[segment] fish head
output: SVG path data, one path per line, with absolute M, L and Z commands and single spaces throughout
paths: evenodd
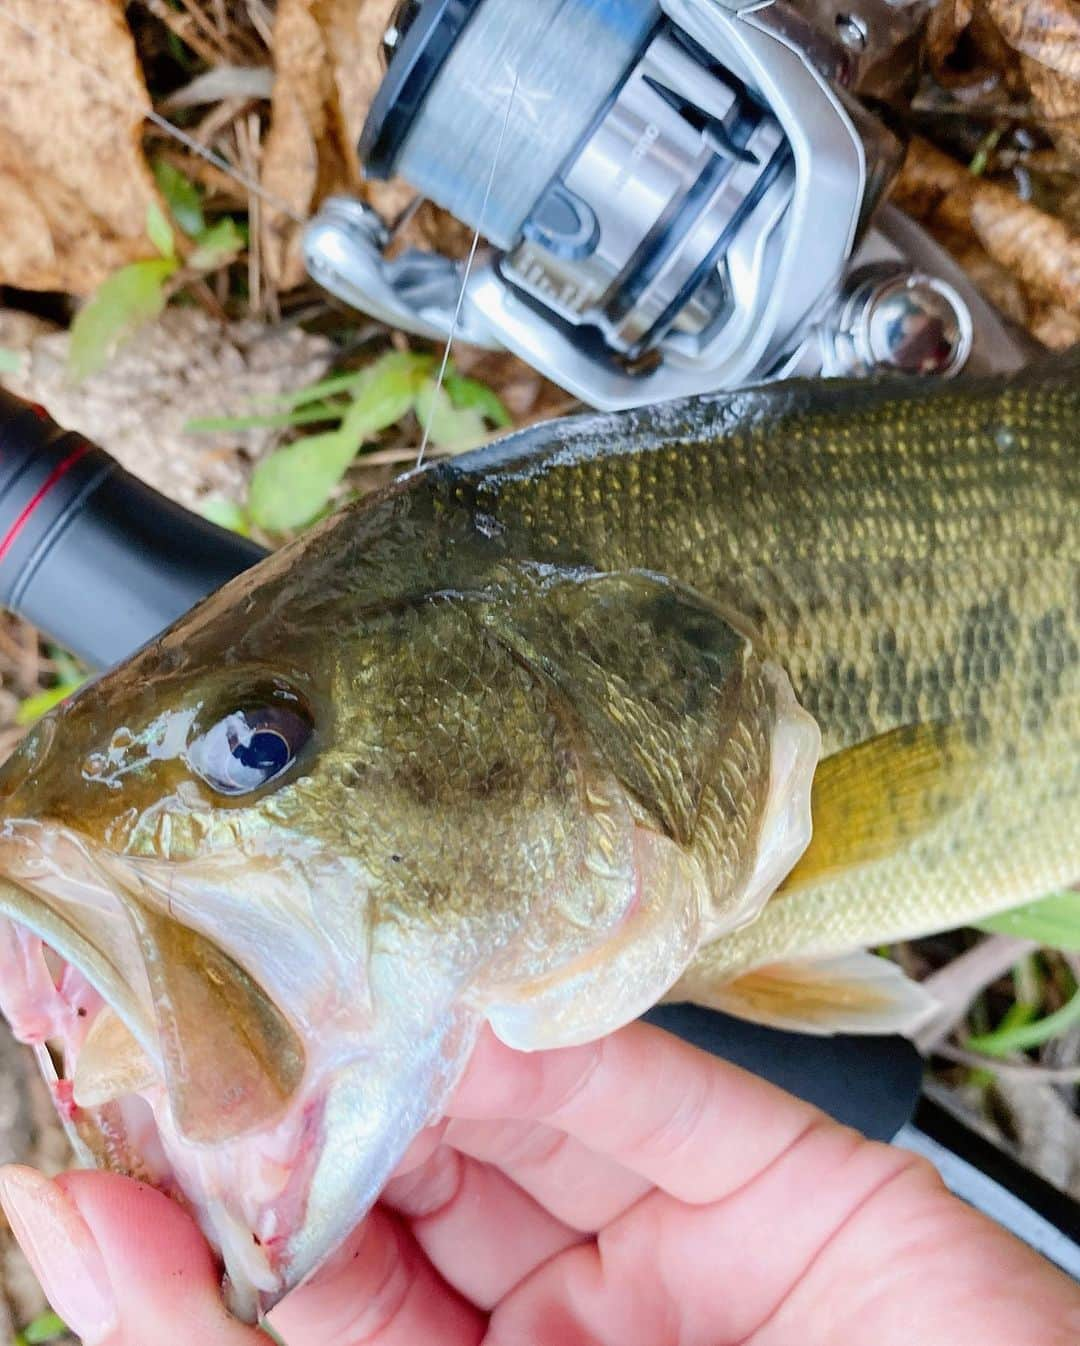
M 141 1176 L 186 1201 L 223 1257 L 235 1310 L 251 1318 L 316 1269 L 370 1205 L 413 1137 L 441 1111 L 485 1020 L 510 1045 L 529 1050 L 597 1038 L 646 1010 L 676 981 L 703 939 L 748 919 L 806 842 L 817 730 L 745 629 L 661 577 L 535 564 L 444 545 L 417 562 L 417 522 L 396 496 L 383 513 L 331 524 L 227 586 L 126 664 L 95 681 L 31 730 L 0 776 L 0 1004 L 22 1038 L 36 1045 L 73 1138 L 89 1160 Z

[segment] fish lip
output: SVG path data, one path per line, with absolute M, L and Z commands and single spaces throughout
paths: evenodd
M 120 971 L 109 960 L 108 940 L 90 938 L 65 916 L 65 897 L 77 903 L 91 888 L 103 900 L 108 894 L 116 917 L 127 922 L 119 890 L 140 892 L 139 857 L 103 856 L 96 845 L 58 821 L 9 817 L 0 821 L 0 992 L 12 984 L 2 973 L 8 922 L 43 941 L 86 979 L 132 1032 L 154 1066 L 156 1080 L 150 1091 L 122 1096 L 117 1103 L 135 1105 L 140 1125 L 129 1135 L 125 1111 L 119 1127 L 107 1132 L 100 1123 L 101 1108 L 79 1108 L 74 1101 L 75 1059 L 64 1058 L 61 1076 L 46 1045 L 51 1033 L 22 1039 L 34 1048 L 61 1120 L 84 1166 L 112 1167 L 141 1178 L 172 1196 L 183 1198 L 226 1264 L 226 1293 L 236 1315 L 252 1322 L 320 1266 L 348 1230 L 335 1222 L 353 1208 L 352 1224 L 362 1214 L 343 1197 L 341 1182 L 319 1195 L 323 1206 L 312 1219 L 312 1186 L 327 1153 L 326 1105 L 344 1081 L 355 1097 L 362 1097 L 372 1061 L 363 1039 L 350 1042 L 315 1067 L 275 1122 L 209 1146 L 186 1140 L 177 1130 L 168 1096 L 148 982 L 141 995 L 129 995 Z M 265 1220 L 274 1233 L 264 1240 Z
M 76 928 L 64 909 L 79 906 L 79 892 L 89 889 L 108 894 L 114 905 L 99 908 L 103 916 L 124 919 L 110 882 L 80 837 L 62 824 L 32 820 L 5 819 L 0 829 L 0 915 L 38 936 L 55 954 L 77 970 L 118 1015 L 160 1072 L 160 1051 L 148 1006 L 148 988 L 131 989 L 107 948 Z M 46 872 L 26 873 L 24 867 L 28 854 L 41 862 Z M 62 869 L 56 862 L 52 852 L 59 846 L 69 847 Z M 56 880 L 51 892 L 44 884 L 48 879 Z
M 139 993 L 129 994 L 128 978 L 138 970 L 145 977 L 137 942 L 117 890 L 131 888 L 123 865 L 101 865 L 95 847 L 63 825 L 52 821 L 9 819 L 0 824 L 0 993 L 0 1005 L 14 1026 L 24 1026 L 17 1036 L 33 1050 L 77 1159 L 85 1166 L 115 1168 L 190 1202 L 208 1238 L 221 1248 L 229 1265 L 227 1241 L 232 1233 L 241 1283 L 254 1264 L 244 1245 L 245 1216 L 225 1212 L 245 1209 L 245 1192 L 230 1183 L 230 1174 L 218 1178 L 217 1198 L 204 1201 L 199 1166 L 214 1152 L 248 1157 L 247 1144 L 254 1145 L 254 1167 L 239 1165 L 252 1181 L 262 1182 L 261 1136 L 282 1137 L 287 1148 L 294 1119 L 287 1107 L 280 1122 L 208 1147 L 189 1141 L 179 1133 L 170 1103 L 148 981 Z M 150 1084 L 94 1106 L 79 1106 L 74 1095 L 79 1058 L 88 1034 L 106 1007 L 117 1014 L 147 1055 L 155 1077 Z M 109 961 L 108 941 L 78 928 L 79 907 L 92 889 L 96 897 L 111 897 L 116 934 L 126 930 L 131 958 Z M 61 984 L 44 964 L 36 938 L 89 984 L 101 999 L 83 1019 L 66 1002 Z M 280 1245 L 284 1262 L 276 1267 L 265 1257 L 260 1278 L 273 1283 L 277 1297 L 287 1288 L 288 1254 L 295 1232 L 291 1227 Z M 276 1195 L 254 1198 L 254 1209 L 273 1209 L 291 1188 L 297 1167 L 289 1155 L 277 1161 L 285 1178 Z M 301 1180 L 297 1210 L 303 1211 L 305 1196 Z M 49 1044 L 59 1045 L 59 1069 Z M 4 929 L 15 927 L 10 942 Z M 237 1301 L 246 1311 L 250 1299 Z

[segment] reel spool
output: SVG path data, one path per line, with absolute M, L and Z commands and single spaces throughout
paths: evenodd
M 816 0 L 528 0 L 401 0 L 383 41 L 389 64 L 361 137 L 360 154 L 369 177 L 400 176 L 486 238 L 491 246 L 467 280 L 458 264 L 430 252 L 384 258 L 387 228 L 370 206 L 337 198 L 327 203 L 305 233 L 305 255 L 312 277 L 358 309 L 429 338 L 445 340 L 464 284 L 457 338 L 514 352 L 587 403 L 612 409 L 729 387 L 794 371 L 833 374 L 893 369 L 949 376 L 965 365 L 977 335 L 967 285 L 921 267 L 880 234 L 860 250 L 868 221 L 900 164 L 903 146 L 849 92 L 867 63 L 878 69 L 881 52 L 870 31 L 896 36 L 901 5 L 867 0 L 859 11 L 880 11 L 881 29 Z

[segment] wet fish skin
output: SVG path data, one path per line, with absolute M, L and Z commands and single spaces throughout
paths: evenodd
M 518 552 L 456 501 L 457 480 L 440 471 L 416 478 L 287 548 L 213 597 L 155 643 L 40 724 L 5 768 L 0 786 L 0 913 L 39 935 L 89 978 L 124 1021 L 97 1025 L 93 1043 L 121 1044 L 112 1079 L 106 1054 L 68 1035 L 79 1135 L 101 1161 L 184 1191 L 225 1258 L 239 1310 L 250 1316 L 314 1268 L 370 1204 L 412 1136 L 439 1108 L 485 1018 L 516 1046 L 537 1047 L 604 1034 L 654 1003 L 687 963 L 703 936 L 749 915 L 806 842 L 790 829 L 786 781 L 772 768 L 777 736 L 794 743 L 803 813 L 819 735 L 740 622 L 664 575 L 601 572 L 584 561 Z M 253 795 L 220 796 L 191 768 L 191 745 L 232 711 L 285 696 L 309 709 L 315 732 L 293 771 Z M 140 1095 L 152 1108 L 166 1162 L 155 1173 L 111 1089 L 150 1078 Z M 759 863 L 772 818 L 782 830 L 778 873 Z
M 1080 362 L 1067 356 L 1009 379 L 958 382 L 945 388 L 811 382 L 630 414 L 620 425 L 633 452 L 613 452 L 604 418 L 574 426 L 573 443 L 524 468 L 488 472 L 473 490 L 474 509 L 551 547 L 563 538 L 584 539 L 595 565 L 660 568 L 745 616 L 790 676 L 798 697 L 820 724 L 826 757 L 911 724 L 959 725 L 976 749 L 966 769 L 936 780 L 943 827 L 882 860 L 772 903 L 750 927 L 715 944 L 690 990 L 787 956 L 823 956 L 956 925 L 1036 896 L 1080 877 Z
M 800 384 L 540 427 L 477 454 L 436 466 L 313 531 L 207 601 L 163 638 L 39 727 L 3 773 L 2 911 L 41 930 L 73 963 L 108 962 L 99 979 L 132 986 L 126 1013 L 146 1052 L 171 1082 L 173 1111 L 157 1100 L 167 1127 L 193 1093 L 187 1133 L 219 1131 L 220 1172 L 202 1155 L 186 1176 L 196 1206 L 228 1187 L 231 1167 L 263 1146 L 319 1150 L 300 1187 L 273 1194 L 267 1165 L 262 1206 L 229 1190 L 231 1221 L 206 1217 L 235 1274 L 272 1298 L 319 1259 L 374 1196 L 389 1165 L 449 1088 L 484 1014 L 517 1046 L 541 1046 L 605 1032 L 663 993 L 705 943 L 676 993 L 757 1015 L 836 1027 L 820 988 L 744 986 L 764 964 L 831 958 L 867 944 L 957 924 L 1034 897 L 1080 874 L 1079 378 L 1076 362 L 1060 361 L 1010 381 L 946 387 Z M 761 839 L 795 785 L 777 789 L 777 742 L 804 741 L 777 667 L 817 721 L 829 761 L 857 760 L 875 824 L 894 843 L 787 885 L 762 910 Z M 190 737 L 227 710 L 285 689 L 310 707 L 316 731 L 296 769 L 253 797 L 217 798 L 191 773 L 185 756 Z M 119 910 L 92 919 L 25 876 L 48 863 L 41 829 L 63 834 L 68 880 L 113 885 Z M 318 1140 L 295 1125 L 296 1078 L 256 1046 L 292 1029 L 309 1081 L 320 1078 Z M 267 1271 L 241 1244 L 271 1208 L 289 1227 Z M 249 1111 L 239 1133 L 209 1085 L 232 1068 Z M 179 970 L 150 986 L 175 929 L 150 926 L 166 917 L 187 935 Z M 198 995 L 211 983 L 228 989 L 217 1009 Z

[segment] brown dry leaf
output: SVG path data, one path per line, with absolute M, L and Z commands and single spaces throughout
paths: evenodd
M 1035 105 L 1047 123 L 1047 128 L 1060 149 L 1068 153 L 1074 162 L 1080 161 L 1080 3 L 1076 0 L 981 0 L 988 14 L 1009 46 L 1021 56 L 1021 69 Z
M 1075 77 L 1061 74 L 1025 56 L 1022 61 L 1022 69 L 1034 101 L 1046 122 L 1046 127 L 1059 151 L 1065 154 L 1073 165 L 1080 163 L 1080 84 Z
M 1048 68 L 1075 80 L 1080 78 L 1080 4 L 1075 0 L 980 0 L 1005 39 L 1015 50 Z
M 928 65 L 937 83 L 963 101 L 977 100 L 982 108 L 996 101 L 1008 101 L 1012 94 L 1023 92 L 1023 83 L 1019 76 L 1019 60 L 980 0 L 941 0 L 931 12 L 925 29 L 924 49 Z
M 896 202 L 936 231 L 973 237 L 995 262 L 1018 279 L 1030 299 L 1074 315 L 1080 314 L 1080 238 L 1064 223 L 1018 197 L 1010 190 L 970 174 L 962 165 L 917 136 L 912 141 L 895 193 Z
M 326 196 L 338 191 L 358 194 L 371 203 L 390 221 L 405 209 L 416 192 L 402 180 L 363 182 L 356 147 L 369 107 L 385 72 L 380 52 L 382 38 L 397 0 L 279 0 L 273 33 L 275 72 L 271 128 L 263 148 L 262 186 L 305 220 Z M 299 225 L 285 213 L 271 207 L 264 211 L 263 237 L 268 274 L 279 288 L 286 289 L 304 280 Z M 433 247 L 452 256 L 464 255 L 471 240 L 470 232 L 443 211 L 426 202 L 398 239 L 399 244 Z
M 974 0 L 940 0 L 928 18 L 924 39 L 927 58 L 936 77 L 940 78 L 948 60 L 954 51 L 961 34 L 971 23 L 974 12 Z
M 1059 307 L 1049 306 L 1034 311 L 1028 322 L 1029 331 L 1046 347 L 1053 350 L 1066 350 L 1080 343 L 1080 315 L 1063 310 Z
M 273 28 L 274 81 L 271 128 L 263 150 L 262 186 L 305 219 L 325 196 L 336 191 L 357 192 L 361 181 L 356 145 L 368 106 L 383 73 L 377 52 L 395 0 L 280 0 Z M 279 287 L 287 288 L 303 280 L 303 266 L 299 251 L 299 226 L 282 211 L 266 210 L 264 220 L 264 245 L 268 273 Z
M 142 110 L 150 104 L 120 0 L 4 0 L 4 13 L 40 34 L 37 38 L 4 21 L 0 29 L 0 282 L 28 289 L 55 289 L 86 295 L 119 266 L 154 252 L 144 232 L 148 206 L 157 192 L 141 149 Z M 70 43 L 77 43 L 78 63 L 67 52 Z M 104 72 L 100 78 L 80 61 Z

